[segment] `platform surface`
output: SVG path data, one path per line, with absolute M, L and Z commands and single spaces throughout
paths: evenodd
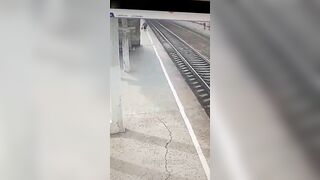
M 209 119 L 186 83 L 150 29 L 147 31 L 141 31 L 141 46 L 130 53 L 131 73 L 122 73 L 122 85 L 121 89 L 122 101 L 122 108 L 126 132 L 118 134 L 111 135 L 111 180 L 149 180 L 154 179 L 195 180 L 207 179 L 196 150 L 194 146 L 164 74 L 162 70 L 157 56 L 153 48 L 155 46 L 159 55 L 162 60 L 186 111 L 188 117 L 194 129 L 197 138 L 207 161 L 210 162 L 209 157 L 209 131 L 210 123 Z

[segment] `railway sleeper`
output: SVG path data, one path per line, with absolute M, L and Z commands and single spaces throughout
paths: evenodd
M 197 81 L 193 82 L 190 83 L 193 85 L 201 84 Z
M 208 72 L 201 72 L 197 71 L 199 75 L 201 75 L 203 77 L 210 77 L 210 73 Z
M 203 85 L 198 85 L 194 86 L 194 89 L 204 88 L 201 86 Z
M 209 97 L 209 94 L 205 93 L 203 94 L 199 94 L 199 97 L 203 98 L 208 97 Z
M 205 70 L 209 70 L 209 68 L 205 68 L 208 66 L 207 65 L 201 64 L 191 63 L 192 65 L 203 69 Z
M 202 88 L 197 90 L 196 89 L 197 93 L 201 93 L 206 91 Z
M 203 107 L 211 105 L 210 104 L 210 100 L 205 102 L 202 101 L 200 102 Z M 208 97 L 208 99 L 209 99 L 209 98 Z M 210 108 L 210 107 L 209 106 L 209 108 Z
M 180 63 L 179 64 L 177 63 L 177 65 L 179 65 L 180 68 L 186 68 L 187 66 L 183 62 L 182 64 Z M 180 65 L 181 64 L 181 65 Z
M 207 64 L 203 63 L 193 62 L 192 65 L 199 66 L 205 68 L 209 66 Z M 209 69 L 210 68 L 208 68 L 208 69 Z
M 202 102 L 207 103 L 211 102 L 210 101 L 210 98 L 206 98 L 202 100 Z

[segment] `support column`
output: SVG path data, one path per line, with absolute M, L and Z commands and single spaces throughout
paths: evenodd
M 130 31 L 126 29 L 128 28 L 127 19 L 123 19 L 125 18 L 121 19 L 122 23 L 122 27 L 124 30 L 123 29 L 122 46 L 123 62 L 124 63 L 123 66 L 125 72 L 129 72 L 130 70 L 129 52 L 129 35 Z
M 111 37 L 111 43 L 112 41 L 111 50 L 112 54 L 110 74 L 110 86 L 111 84 L 110 92 L 111 114 L 110 133 L 112 134 L 121 132 L 125 132 L 124 123 L 122 118 L 121 97 L 120 91 L 121 87 L 121 74 L 120 63 L 119 50 L 119 46 L 118 19 L 116 18 L 111 18 L 110 24 L 111 26 L 111 31 L 110 29 Z

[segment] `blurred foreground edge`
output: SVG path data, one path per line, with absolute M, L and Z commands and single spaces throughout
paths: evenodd
M 320 162 L 320 137 L 319 74 L 320 40 L 319 36 L 320 26 L 318 18 L 320 10 L 318 2 L 314 0 L 304 1 L 269 1 L 265 0 L 259 1 L 250 0 L 244 1 L 230 0 L 224 1 L 219 0 L 212 2 L 211 6 L 213 30 L 213 34 L 211 39 L 213 59 L 213 76 L 212 115 L 213 123 L 212 127 L 213 165 L 213 179 L 252 179 L 281 180 L 320 179 L 318 172 Z

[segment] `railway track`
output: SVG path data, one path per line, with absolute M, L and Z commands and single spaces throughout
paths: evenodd
M 202 55 L 209 59 L 210 59 L 210 38 L 206 36 L 203 34 L 201 34 L 194 30 L 189 27 L 186 27 L 180 24 L 173 21 L 167 20 L 160 20 L 157 22 L 159 22 L 164 26 L 170 30 L 181 38 L 185 40 L 188 44 L 192 44 L 192 47 L 196 49 Z
M 182 39 L 160 23 L 155 20 L 149 20 L 148 23 L 151 28 L 172 60 L 196 96 L 198 100 L 204 109 L 208 116 L 210 116 L 210 60 L 202 55 L 191 46 Z

